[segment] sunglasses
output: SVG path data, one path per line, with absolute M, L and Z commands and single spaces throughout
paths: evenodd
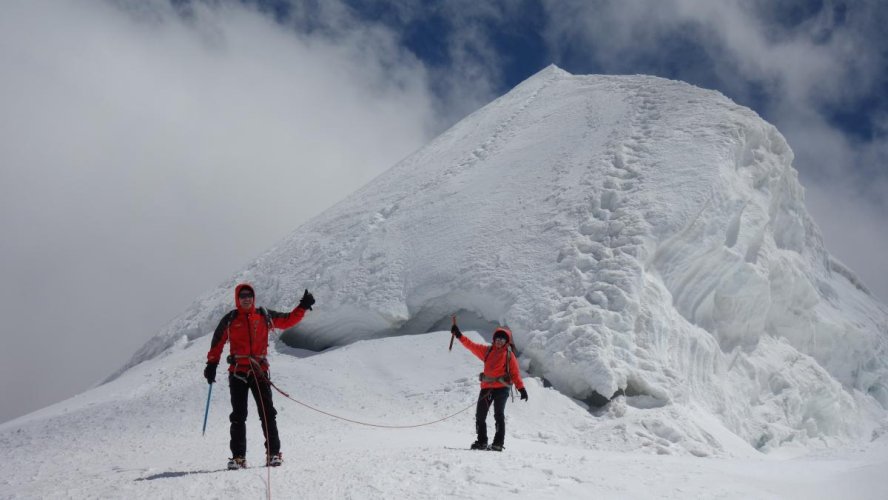
M 250 299 L 254 298 L 254 295 L 249 293 L 241 293 L 243 294 L 239 294 L 239 298 L 242 299 Z

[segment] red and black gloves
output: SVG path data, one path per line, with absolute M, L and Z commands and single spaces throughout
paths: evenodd
M 528 401 L 528 396 L 527 392 L 525 388 L 521 388 L 520 390 L 519 388 L 520 398 L 521 400 Z

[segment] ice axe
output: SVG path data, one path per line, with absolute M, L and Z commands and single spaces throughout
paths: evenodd
M 202 435 L 205 436 L 207 421 L 208 413 L 210 405 L 210 401 L 212 392 L 213 383 L 208 383 L 209 387 L 204 419 L 203 424 L 203 428 Z

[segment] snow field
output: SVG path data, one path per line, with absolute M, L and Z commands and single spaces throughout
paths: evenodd
M 474 438 L 474 406 L 480 362 L 458 344 L 448 353 L 449 332 L 364 341 L 313 356 L 283 346 L 271 359 L 274 381 L 296 399 L 347 418 L 391 425 L 429 422 L 471 405 L 469 410 L 439 424 L 411 429 L 379 429 L 352 424 L 305 409 L 275 393 L 285 464 L 270 471 L 272 498 L 488 498 L 493 495 L 520 498 L 827 498 L 883 498 L 888 489 L 880 474 L 888 462 L 888 440 L 883 436 L 867 448 L 843 450 L 838 456 L 824 454 L 802 459 L 775 459 L 748 450 L 745 458 L 698 458 L 669 448 L 670 429 L 655 417 L 638 416 L 647 412 L 627 406 L 623 418 L 589 413 L 582 406 L 527 376 L 529 402 L 508 402 L 506 452 L 500 453 L 465 450 Z M 226 471 L 229 404 L 225 379 L 215 386 L 206 437 L 200 435 L 206 392 L 201 375 L 207 339 L 182 343 L 164 355 L 140 365 L 113 382 L 0 427 L 0 446 L 4 450 L 5 466 L 0 474 L 3 498 L 266 498 L 268 469 L 254 466 L 241 471 Z M 248 463 L 263 464 L 261 428 L 251 399 L 248 423 Z M 660 447 L 643 446 L 648 438 L 639 438 L 634 452 L 614 451 L 633 447 L 633 433 L 646 433 L 663 441 Z M 713 431 L 731 435 L 712 416 L 706 424 Z M 702 419 L 699 412 L 680 416 Z

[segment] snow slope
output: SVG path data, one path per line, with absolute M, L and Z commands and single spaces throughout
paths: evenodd
M 277 344 L 271 355 L 274 381 L 296 400 L 349 419 L 390 425 L 426 423 L 456 413 L 455 417 L 430 426 L 407 429 L 383 429 L 356 425 L 312 411 L 275 393 L 285 464 L 279 468 L 252 467 L 241 471 L 226 471 L 229 410 L 226 382 L 219 383 L 213 394 L 206 437 L 200 435 L 207 387 L 201 376 L 207 339 L 181 340 L 162 354 L 135 367 L 113 381 L 78 396 L 0 426 L 4 465 L 0 470 L 0 498 L 297 498 L 320 499 L 363 498 L 530 498 L 675 499 L 698 498 L 880 499 L 888 497 L 888 483 L 882 478 L 888 462 L 888 435 L 879 438 L 865 448 L 853 447 L 792 460 L 766 456 L 705 459 L 681 454 L 627 453 L 616 427 L 628 426 L 633 434 L 657 432 L 606 411 L 595 416 L 552 388 L 543 388 L 538 378 L 526 378 L 530 401 L 508 403 L 505 453 L 466 451 L 474 436 L 473 409 L 480 363 L 458 344 L 448 353 L 449 332 L 434 333 L 364 341 L 316 355 Z M 252 401 L 248 421 L 248 462 L 263 463 L 261 431 Z M 715 422 L 708 423 L 713 432 L 730 433 Z M 660 438 L 664 451 L 675 445 L 667 437 Z M 627 415 L 646 411 L 627 407 Z
M 672 444 L 663 452 L 702 455 L 736 454 L 735 438 L 760 451 L 823 446 L 868 440 L 884 421 L 888 397 L 888 311 L 868 293 L 861 280 L 829 255 L 806 209 L 789 147 L 774 126 L 719 94 L 679 82 L 644 76 L 572 76 L 553 65 L 459 123 L 343 201 L 306 224 L 216 290 L 207 294 L 138 352 L 125 369 L 163 353 L 183 337 L 192 340 L 208 334 L 231 304 L 231 289 L 237 281 L 253 282 L 264 305 L 289 309 L 306 287 L 319 299 L 314 312 L 286 338 L 292 345 L 316 351 L 361 340 L 444 329 L 453 311 L 484 333 L 495 323 L 508 324 L 515 333 L 524 369 L 569 397 L 649 429 L 642 443 L 627 426 L 614 429 L 626 446 L 658 449 L 663 439 Z M 728 428 L 729 435 L 712 432 L 711 427 Z

